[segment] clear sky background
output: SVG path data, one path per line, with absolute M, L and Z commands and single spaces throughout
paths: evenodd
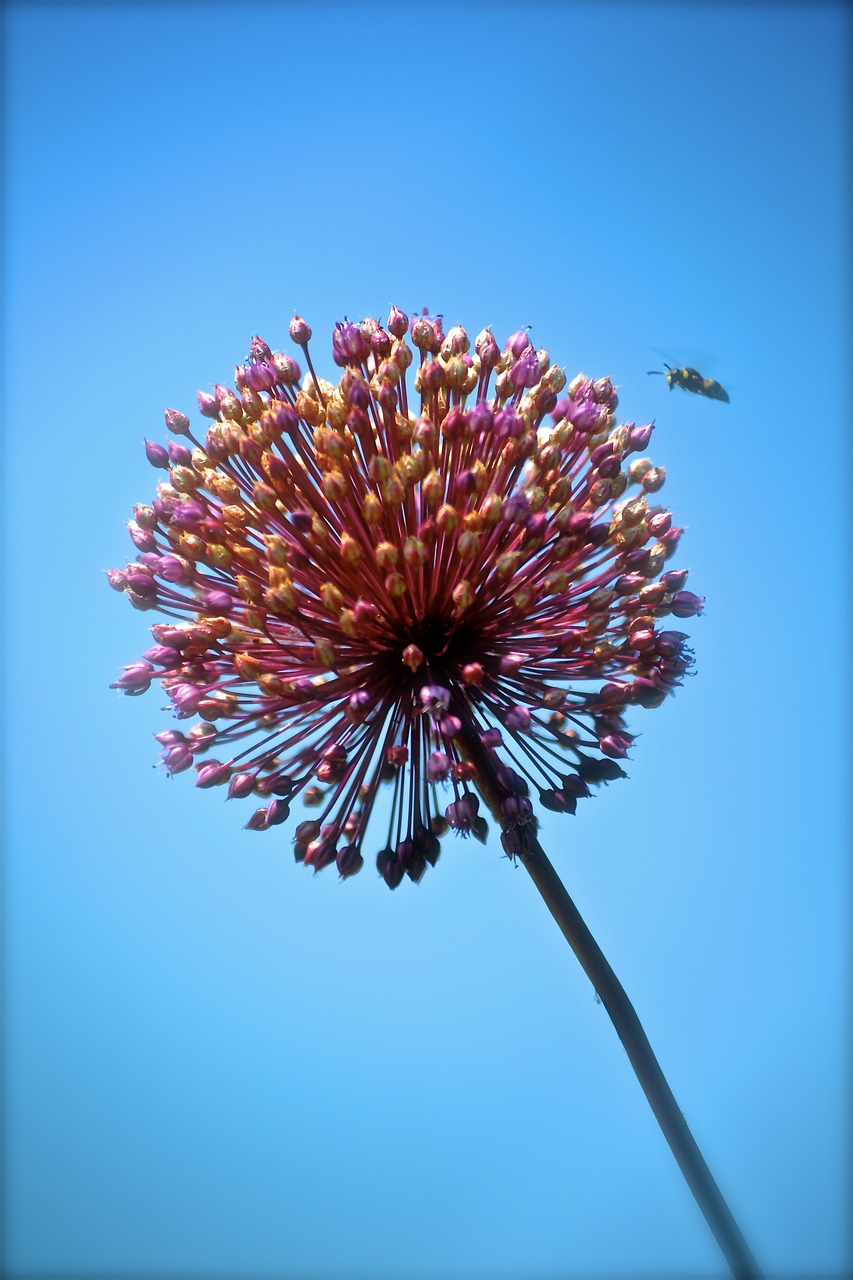
M 332 374 L 328 336 L 335 320 L 426 306 L 474 332 L 490 323 L 500 339 L 524 324 L 568 372 L 614 377 L 626 420 L 658 420 L 650 454 L 669 471 L 664 497 L 688 529 L 678 558 L 709 605 L 692 630 L 699 674 L 658 712 L 638 712 L 632 775 L 567 817 L 544 813 L 542 841 L 633 1000 L 694 1134 L 768 1276 L 844 1276 L 847 1257 L 847 873 L 844 850 L 847 439 L 844 94 L 847 19 L 842 5 L 395 5 L 6 6 L 6 356 L 3 477 L 7 802 L 7 1273 L 404 1278 L 717 1277 L 721 1257 L 663 1141 L 608 1018 L 525 873 L 490 844 L 447 840 L 437 869 L 391 894 L 370 867 L 349 883 L 295 866 L 287 828 L 259 836 L 241 830 L 252 808 L 158 772 L 153 733 L 169 725 L 156 693 L 127 700 L 107 686 L 147 646 L 150 620 L 108 589 L 103 573 L 131 555 L 124 523 L 156 485 L 141 438 L 163 439 L 162 409 L 194 410 L 196 389 L 230 380 L 254 333 L 283 348 L 294 309 L 315 328 L 315 358 Z M 693 363 L 728 386 L 732 405 L 701 401 L 645 375 L 664 360 Z

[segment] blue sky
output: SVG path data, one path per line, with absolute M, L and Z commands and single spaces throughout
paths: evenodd
M 7 1268 L 10 1273 L 446 1277 L 720 1276 L 722 1261 L 662 1139 L 608 1019 L 528 879 L 491 845 L 448 841 L 435 872 L 391 895 L 370 869 L 347 883 L 294 866 L 288 832 L 244 833 L 247 811 L 157 771 L 153 734 L 168 723 L 156 697 L 121 699 L 108 683 L 148 646 L 146 619 L 108 589 L 102 573 L 131 554 L 124 523 L 154 489 L 141 438 L 161 439 L 166 405 L 192 412 L 196 391 L 230 379 L 254 332 L 281 348 L 294 309 L 313 325 L 317 360 L 336 319 L 424 306 L 501 338 L 524 324 L 568 371 L 614 377 L 626 419 L 658 420 L 650 453 L 669 473 L 664 496 L 688 530 L 679 557 L 708 610 L 691 624 L 699 675 L 656 713 L 638 713 L 632 775 L 569 818 L 543 814 L 543 843 L 633 1000 L 692 1130 L 768 1276 L 846 1274 L 846 890 L 843 805 L 846 582 L 844 11 L 841 5 L 530 5 L 6 7 L 7 99 L 5 521 L 6 584 Z M 666 359 L 695 364 L 730 388 L 730 406 L 698 400 L 645 375 Z

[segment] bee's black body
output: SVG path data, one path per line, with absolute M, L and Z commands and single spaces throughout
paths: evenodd
M 670 390 L 675 386 L 679 386 L 685 390 L 712 399 L 729 402 L 729 395 L 721 384 L 713 379 L 705 378 L 695 369 L 688 367 L 675 368 L 665 365 L 665 371 L 649 371 L 650 374 L 663 374 L 666 378 Z

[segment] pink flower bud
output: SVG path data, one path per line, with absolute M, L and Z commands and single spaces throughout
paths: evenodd
M 305 347 L 312 337 L 312 331 L 305 321 L 297 315 L 295 315 L 289 326 L 289 333 L 292 341 L 297 345 Z
M 689 591 L 680 591 L 673 597 L 670 608 L 673 615 L 679 618 L 686 618 L 701 614 L 704 608 L 705 599 Z
M 507 712 L 505 719 L 505 724 L 508 729 L 516 731 L 529 732 L 531 727 L 531 715 L 529 709 L 523 706 L 516 705 Z
M 146 456 L 149 463 L 153 466 L 157 468 L 169 469 L 169 458 L 168 451 L 161 445 L 155 442 L 145 440 L 144 444 Z
M 364 860 L 356 845 L 346 845 L 337 851 L 336 860 L 337 868 L 341 879 L 346 879 L 356 874 L 362 869 Z
M 426 769 L 427 778 L 430 783 L 435 783 L 445 781 L 449 775 L 451 763 L 447 755 L 436 751 L 427 758 Z
M 202 788 L 206 788 L 219 785 L 229 780 L 231 773 L 230 766 L 215 760 L 211 760 L 196 766 L 197 771 L 196 786 Z
M 408 316 L 396 307 L 392 305 L 389 315 L 387 325 L 388 330 L 396 339 L 400 340 L 404 338 L 408 328 Z
M 215 396 L 198 390 L 197 397 L 199 410 L 203 416 L 214 419 L 219 416 L 219 410 Z
M 176 410 L 170 408 L 165 411 L 164 415 L 167 428 L 174 434 L 185 435 L 190 434 L 190 421 L 185 415 Z

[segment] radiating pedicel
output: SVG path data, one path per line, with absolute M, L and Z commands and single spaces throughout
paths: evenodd
M 666 569 L 682 533 L 657 500 L 665 472 L 644 456 L 653 426 L 616 422 L 617 397 L 609 378 L 572 380 L 520 330 L 501 349 L 488 328 L 471 344 L 464 328 L 392 309 L 385 328 L 372 318 L 335 325 L 331 355 L 342 372 L 336 386 L 314 374 L 308 324 L 295 317 L 289 331 L 308 368 L 256 338 L 234 384 L 198 396 L 207 434 L 195 433 L 184 414 L 167 409 L 168 446 L 146 441 L 147 460 L 166 473 L 151 504 L 137 506 L 129 526 L 136 562 L 107 576 L 135 607 L 164 615 L 151 629 L 154 643 L 112 686 L 134 696 L 161 684 L 179 724 L 156 735 L 169 774 L 195 769 L 196 785 L 263 801 L 245 825 L 256 832 L 281 825 L 297 795 L 318 816 L 295 827 L 295 857 L 318 870 L 334 862 L 344 879 L 358 872 L 369 855 L 391 889 L 435 864 L 447 828 L 485 840 L 487 829 L 477 793 L 484 776 L 506 854 L 523 858 L 537 832 L 530 788 L 547 809 L 570 814 L 592 786 L 624 776 L 620 763 L 633 741 L 624 717 L 631 706 L 656 707 L 681 681 L 693 661 L 684 633 L 666 623 L 700 613 L 704 601 L 685 589 L 686 571 Z M 391 788 L 390 818 L 370 820 L 381 785 Z

